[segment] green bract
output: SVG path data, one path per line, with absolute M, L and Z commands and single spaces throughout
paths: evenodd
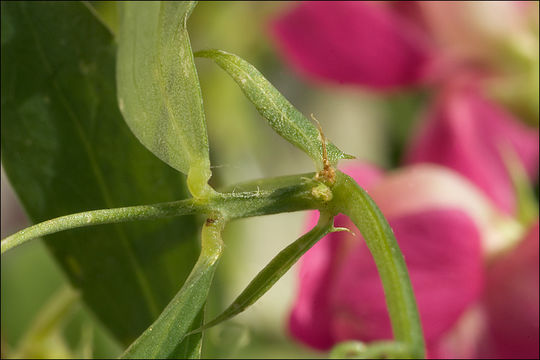
M 203 50 L 195 53 L 195 56 L 208 58 L 212 59 L 234 79 L 248 98 L 276 132 L 288 141 L 302 150 L 312 158 L 318 171 L 323 170 L 323 154 L 321 138 L 319 132 L 312 122 L 305 117 L 253 66 L 236 55 L 220 50 Z M 345 154 L 330 142 L 327 146 L 328 150 L 328 159 L 333 166 L 341 159 L 350 159 L 355 157 Z
M 200 87 L 186 26 L 187 19 L 197 2 L 158 2 L 148 1 L 146 2 L 121 2 L 120 7 L 120 25 L 118 39 L 117 75 L 119 107 L 130 128 L 139 140 L 158 157 L 174 168 L 188 175 L 188 186 L 193 196 L 202 196 L 209 191 L 207 182 L 211 175 L 206 127 Z

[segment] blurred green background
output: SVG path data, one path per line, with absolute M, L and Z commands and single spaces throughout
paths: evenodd
M 308 83 L 296 75 L 279 59 L 268 33 L 269 20 L 295 4 L 287 2 L 200 2 L 188 22 L 193 49 L 218 48 L 237 54 L 253 64 L 305 115 L 313 113 L 321 123 L 327 137 L 345 152 L 383 167 L 389 167 L 397 163 L 409 128 L 425 95 L 420 93 L 386 97 L 365 92 L 359 89 Z M 272 131 L 226 73 L 208 60 L 196 59 L 207 119 L 214 176 L 211 181 L 215 188 L 246 180 L 313 171 L 312 160 Z M 2 357 L 16 356 L 23 346 L 25 334 L 33 327 L 37 316 L 46 316 L 62 301 L 53 299 L 68 282 L 39 240 L 13 250 L 1 259 L 1 297 Z M 243 314 L 207 332 L 203 357 L 236 358 L 302 358 L 327 357 L 326 353 L 318 353 L 294 342 L 288 335 L 287 324 L 288 313 L 294 297 L 297 271 L 295 266 L 262 298 Z M 207 312 L 208 319 L 224 309 L 273 256 L 304 232 L 305 213 L 292 213 L 242 220 L 229 225 L 224 236 L 226 249 L 218 269 Z M 49 319 L 46 336 L 41 335 L 33 348 L 25 348 L 26 354 L 35 357 L 116 357 L 122 350 L 82 304 L 76 301 L 63 307 L 61 315 Z M 1 235 L 2 239 L 29 224 L 2 170 Z M 112 29 L 117 27 L 115 2 L 93 2 L 95 7 Z

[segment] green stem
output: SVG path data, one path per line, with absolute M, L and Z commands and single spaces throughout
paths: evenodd
M 130 221 L 161 218 L 165 217 L 192 214 L 202 210 L 200 206 L 198 207 L 194 205 L 192 199 L 158 204 L 127 207 L 89 211 L 67 215 L 45 221 L 29 227 L 3 239 L 1 243 L 1 253 L 2 253 L 27 241 L 47 235 L 70 229 L 81 227 Z
M 212 216 L 217 213 L 230 220 L 239 218 L 318 208 L 317 200 L 313 198 L 311 191 L 318 183 L 311 181 L 306 181 L 302 174 L 295 177 L 283 177 L 287 180 L 285 186 L 278 188 L 273 186 L 266 190 L 263 183 L 257 190 L 250 191 L 223 193 L 215 193 L 208 199 L 191 199 L 156 204 L 89 211 L 64 216 L 45 221 L 29 227 L 3 239 L 1 243 L 1 253 L 28 241 L 37 238 L 62 231 L 81 227 L 140 220 L 158 219 L 168 217 L 195 214 L 202 214 L 208 216 Z M 279 184 L 279 178 L 271 179 L 271 184 L 277 181 Z
M 406 345 L 410 352 L 408 356 L 414 358 L 423 358 L 425 355 L 423 334 L 413 291 L 403 257 L 392 231 L 386 220 L 376 205 L 366 192 L 360 188 L 352 178 L 338 171 L 337 176 L 337 181 L 332 190 L 334 197 L 331 203 L 336 212 L 341 212 L 349 216 L 362 234 L 373 257 L 379 273 L 383 286 L 395 340 Z

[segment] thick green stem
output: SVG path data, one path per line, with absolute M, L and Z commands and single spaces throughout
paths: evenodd
M 332 204 L 336 212 L 341 212 L 347 215 L 359 229 L 363 236 L 376 264 L 383 286 L 395 340 L 406 345 L 409 352 L 408 357 L 417 358 L 423 358 L 425 355 L 423 334 L 413 291 L 403 257 L 392 230 L 376 205 L 366 192 L 359 187 L 353 179 L 341 172 L 337 172 L 337 181 L 333 188 L 333 199 Z

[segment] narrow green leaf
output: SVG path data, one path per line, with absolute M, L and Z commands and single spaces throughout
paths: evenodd
M 174 168 L 188 175 L 188 184 L 193 196 L 203 195 L 208 189 L 207 182 L 211 175 L 208 143 L 201 91 L 186 26 L 187 19 L 197 2 L 186 1 L 170 2 L 144 1 L 146 2 L 122 2 L 120 8 L 119 44 L 117 66 L 118 100 L 120 109 L 131 130 L 142 143 L 159 158 Z
M 193 332 L 198 333 L 205 329 L 212 327 L 237 315 L 242 312 L 254 303 L 270 289 L 300 258 L 309 249 L 319 240 L 332 230 L 333 222 L 333 216 L 321 213 L 318 224 L 310 231 L 301 237 L 283 250 L 275 257 L 270 262 L 248 285 L 244 291 L 240 294 L 226 310 L 215 318 Z
M 4 168 L 33 224 L 64 215 L 88 210 L 129 206 L 182 199 L 187 196 L 185 177 L 152 155 L 132 134 L 118 110 L 115 85 L 115 60 L 116 48 L 112 36 L 81 2 L 2 2 L 1 101 L 1 154 Z M 113 224 L 68 231 L 44 237 L 47 246 L 94 313 L 123 344 L 129 344 L 152 323 L 184 282 L 197 258 L 199 245 L 195 217 L 184 217 L 125 224 Z
M 323 169 L 323 156 L 321 139 L 318 129 L 283 96 L 255 67 L 239 57 L 233 54 L 220 50 L 206 50 L 196 52 L 194 56 L 212 59 L 234 79 L 248 98 L 273 129 L 281 136 L 308 154 L 314 160 L 317 170 Z M 333 144 L 328 143 L 328 159 L 334 166 L 340 159 L 355 158 L 345 154 Z
M 206 301 L 216 267 L 223 248 L 221 233 L 225 224 L 222 219 L 207 219 L 202 231 L 202 247 L 200 256 L 191 273 L 183 286 L 154 323 L 127 349 L 121 358 L 177 358 L 188 355 L 197 356 L 197 349 L 185 344 L 187 342 L 199 344 L 201 335 L 193 334 L 186 336 L 189 330 L 201 323 L 201 311 Z

